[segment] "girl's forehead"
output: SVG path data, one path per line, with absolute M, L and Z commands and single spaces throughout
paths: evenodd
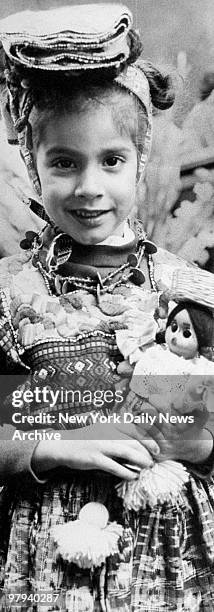
M 59 111 L 51 113 L 47 117 L 42 136 L 39 141 L 47 144 L 56 140 L 60 144 L 61 141 L 66 142 L 69 144 L 75 141 L 76 144 L 87 144 L 89 149 L 91 145 L 108 144 L 112 144 L 120 146 L 131 145 L 132 141 L 130 126 L 124 123 L 124 119 L 117 118 L 111 108 L 106 105 L 88 106 L 80 110 L 69 108 L 60 113 Z

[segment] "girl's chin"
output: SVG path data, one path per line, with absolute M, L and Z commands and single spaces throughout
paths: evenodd
M 86 221 L 86 223 L 77 223 L 73 220 L 69 223 L 57 224 L 61 229 L 77 242 L 84 244 L 95 244 L 103 241 L 107 239 L 111 235 L 116 233 L 116 229 L 113 224 L 108 224 L 103 221 L 103 223 L 98 222 L 94 219 L 91 221 L 91 219 Z
M 72 228 L 67 227 L 66 229 L 64 228 L 61 230 L 64 232 L 72 238 L 76 242 L 81 244 L 86 245 L 86 244 L 91 245 L 102 242 L 108 238 L 113 232 L 108 233 L 106 236 L 106 232 L 88 231 L 85 230 L 81 232 L 77 232 Z

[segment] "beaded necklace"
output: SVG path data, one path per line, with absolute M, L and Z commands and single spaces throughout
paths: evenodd
M 27 232 L 25 240 L 21 244 L 22 248 L 31 248 L 32 252 L 32 262 L 34 266 L 38 268 L 47 288 L 49 295 L 60 295 L 81 290 L 86 290 L 96 296 L 99 304 L 101 296 L 107 293 L 112 293 L 114 289 L 124 286 L 131 286 L 129 281 L 134 284 L 140 286 L 145 282 L 145 277 L 140 267 L 141 262 L 143 257 L 146 257 L 151 287 L 153 291 L 158 291 L 154 277 L 154 265 L 152 256 L 157 250 L 156 246 L 150 241 L 142 231 L 141 224 L 137 224 L 138 239 L 136 251 L 129 254 L 126 262 L 102 278 L 97 268 L 90 268 L 91 275 L 83 277 L 71 275 L 65 276 L 59 274 L 58 268 L 70 259 L 72 252 L 72 238 L 66 234 L 55 230 L 56 235 L 52 241 L 45 257 L 42 252 L 43 242 L 42 237 L 44 230 L 38 234 L 31 232 Z

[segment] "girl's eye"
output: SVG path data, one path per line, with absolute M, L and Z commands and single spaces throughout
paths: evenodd
M 177 331 L 178 327 L 177 323 L 175 322 L 177 321 L 172 321 L 171 326 L 171 330 L 173 333 Z
M 62 170 L 73 169 L 75 168 L 75 165 L 73 161 L 69 159 L 63 158 L 65 159 L 60 159 L 53 162 L 53 165 L 54 167 Z
M 112 156 L 110 157 L 109 157 L 105 160 L 104 165 L 111 168 L 118 167 L 122 163 L 122 159 L 116 156 Z
M 183 332 L 184 339 L 185 338 L 190 338 L 191 337 L 191 333 L 190 329 L 185 329 Z

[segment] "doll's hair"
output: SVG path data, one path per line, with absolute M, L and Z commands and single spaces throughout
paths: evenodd
M 197 338 L 199 351 L 203 348 L 213 346 L 214 338 L 214 321 L 213 314 L 211 310 L 205 306 L 189 301 L 184 301 L 177 305 L 170 313 L 167 320 L 166 328 L 170 326 L 173 320 L 179 312 L 183 310 L 187 310 L 195 332 Z

